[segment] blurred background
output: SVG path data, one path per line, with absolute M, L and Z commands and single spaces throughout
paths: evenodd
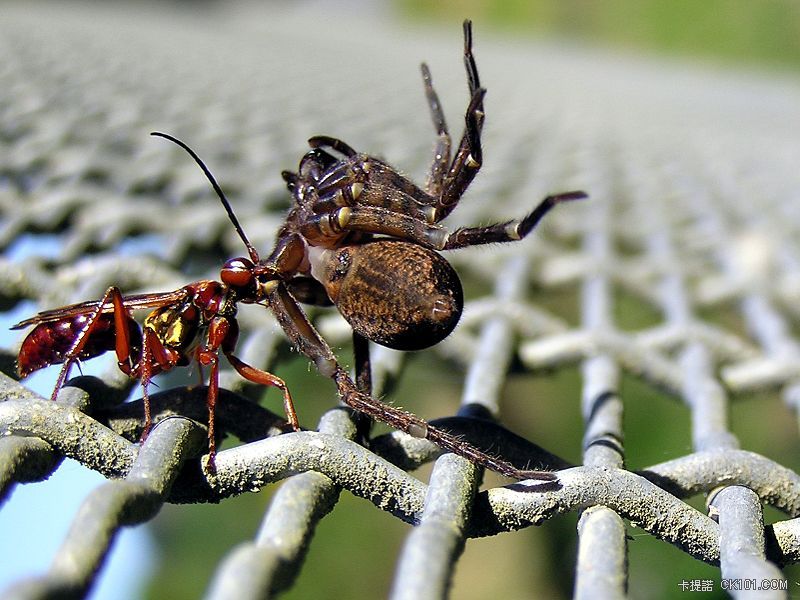
M 712 0 L 700 3 L 689 0 L 642 0 L 560 1 L 555 0 L 505 1 L 428 2 L 408 0 L 398 3 L 403 18 L 443 22 L 460 11 L 506 35 L 558 37 L 575 43 L 639 54 L 669 56 L 694 61 L 714 61 L 737 67 L 776 68 L 790 69 L 797 66 L 800 55 L 798 36 L 800 18 L 798 5 L 790 0 L 762 2 L 747 2 L 743 0 Z
M 258 248 L 267 248 L 288 202 L 278 172 L 295 167 L 309 135 L 334 134 L 361 150 L 381 155 L 422 182 L 433 139 L 418 73 L 419 62 L 429 61 L 455 138 L 460 135 L 466 96 L 461 55 L 461 21 L 474 20 L 477 64 L 487 89 L 486 165 L 465 205 L 500 187 L 543 148 L 530 192 L 536 195 L 588 186 L 574 147 L 599 155 L 608 149 L 617 162 L 640 147 L 670 165 L 690 145 L 695 157 L 731 158 L 730 171 L 749 167 L 766 182 L 764 190 L 797 201 L 797 177 L 785 179 L 800 133 L 800 4 L 793 0 L 507 0 L 361 2 L 206 2 L 4 3 L 0 10 L 0 141 L 3 261 L 40 273 L 47 284 L 35 294 L 10 286 L 2 301 L 2 347 L 11 348 L 21 339 L 5 327 L 41 309 L 96 297 L 103 281 L 84 286 L 83 257 L 128 257 L 111 265 L 106 276 L 123 286 L 166 290 L 215 272 L 223 259 L 243 251 L 193 164 L 146 133 L 158 129 L 181 136 L 203 156 L 241 211 L 238 215 Z M 94 597 L 196 598 L 203 593 L 218 562 L 236 544 L 253 537 L 275 486 L 211 506 L 166 506 L 150 525 L 125 533 Z M 336 510 L 321 523 L 299 580 L 285 598 L 385 597 L 408 526 L 345 491 Z M 539 528 L 468 542 L 453 585 L 453 598 L 569 597 L 572 589 L 577 514 L 555 517 Z M 2 589 L 19 576 L 45 569 L 82 497 L 101 480 L 76 463 L 67 463 L 50 482 L 18 488 L 0 513 Z M 511 428 L 570 461 L 581 461 L 580 371 L 576 365 L 546 371 L 529 369 L 516 359 L 503 389 L 503 421 Z M 688 413 L 679 400 L 628 374 L 622 381 L 628 468 L 640 468 L 692 452 Z M 795 419 L 774 387 L 735 397 L 730 418 L 741 445 L 797 471 L 800 446 Z M 390 399 L 428 418 L 454 413 L 461 395 L 465 368 L 452 350 L 411 355 Z M 719 579 L 719 571 L 630 527 L 631 596 L 673 597 L 680 580 Z M 310 427 L 336 401 L 329 384 L 283 346 L 276 348 L 277 373 L 289 383 L 295 398 L 331 399 L 297 404 L 302 422 Z M 536 304 L 575 328 L 580 324 L 580 282 L 576 279 L 554 286 L 533 282 Z M 638 331 L 657 325 L 663 317 L 655 306 L 620 285 L 614 289 L 614 318 L 621 331 Z M 700 306 L 701 318 L 748 339 L 749 334 L 734 300 Z M 475 252 L 456 259 L 469 299 L 492 294 L 493 274 L 473 265 Z M 546 235 L 562 248 L 577 249 L 579 233 L 561 214 Z M 495 216 L 490 207 L 464 208 L 463 222 L 488 222 L 525 212 L 517 202 Z M 58 368 L 31 377 L 31 386 L 47 398 Z M 338 355 L 349 365 L 350 348 L 331 326 Z M 642 251 L 620 234 L 618 252 L 634 258 Z M 105 373 L 115 360 L 87 362 L 84 373 Z M 191 382 L 191 375 L 178 374 L 161 386 Z M 795 567 L 786 570 L 794 590 L 799 579 Z M 507 483 L 487 473 L 485 487 Z M 269 406 L 280 413 L 278 396 L 267 395 Z M 573 149 L 561 165 L 556 149 Z M 262 317 L 255 313 L 242 319 L 249 326 Z M 793 332 L 798 313 L 786 311 Z M 704 497 L 690 502 L 704 513 Z M 620 222 L 618 229 L 636 228 L 636 222 Z

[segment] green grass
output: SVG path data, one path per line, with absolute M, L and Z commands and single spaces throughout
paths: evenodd
M 555 35 L 612 47 L 704 58 L 726 62 L 789 67 L 800 66 L 800 3 L 795 0 L 466 0 L 445 0 L 435 3 L 422 0 L 402 0 L 398 3 L 405 15 L 414 19 L 450 22 L 468 18 L 506 33 Z

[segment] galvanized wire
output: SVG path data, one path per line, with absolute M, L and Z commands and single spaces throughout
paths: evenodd
M 479 469 L 458 456 L 440 456 L 427 484 L 407 472 L 442 454 L 427 441 L 392 432 L 359 446 L 349 413 L 337 408 L 324 416 L 317 430 L 283 434 L 278 417 L 240 397 L 250 386 L 229 369 L 222 373 L 221 425 L 247 443 L 218 453 L 216 477 L 203 476 L 194 457 L 201 449 L 204 390 L 168 389 L 152 398 L 157 414 L 189 417 L 166 419 L 139 448 L 141 402 L 118 405 L 132 386 L 114 367 L 100 381 L 82 378 L 49 403 L 10 378 L 0 375 L 0 497 L 6 498 L 17 484 L 45 479 L 67 455 L 115 480 L 88 498 L 48 573 L 5 591 L 16 597 L 86 593 L 119 527 L 144 522 L 164 503 L 214 502 L 283 481 L 252 540 L 244 541 L 221 563 L 209 586 L 208 597 L 265 597 L 290 587 L 298 576 L 316 528 L 346 490 L 413 526 L 400 553 L 390 594 L 397 599 L 447 596 L 463 548 L 472 538 L 519 530 L 571 512 L 580 513 L 573 593 L 578 597 L 624 597 L 629 583 L 627 522 L 706 563 L 720 566 L 724 580 L 784 581 L 779 566 L 800 562 L 800 478 L 792 468 L 741 447 L 727 416 L 736 394 L 775 391 L 795 413 L 800 405 L 800 348 L 794 328 L 800 289 L 800 169 L 800 85 L 795 79 L 628 59 L 541 44 L 503 44 L 476 25 L 476 53 L 487 95 L 486 165 L 448 224 L 453 227 L 518 217 L 549 192 L 585 188 L 591 200 L 558 209 L 524 242 L 448 255 L 462 274 L 488 284 L 485 296 L 468 298 L 460 328 L 432 351 L 463 368 L 464 386 L 459 415 L 440 421 L 521 464 L 560 468 L 558 486 L 526 482 L 481 490 Z M 223 259 L 244 253 L 239 240 L 189 160 L 146 135 L 155 128 L 185 137 L 217 172 L 257 249 L 269 249 L 287 201 L 278 172 L 296 164 L 308 136 L 326 132 L 390 160 L 421 180 L 433 140 L 415 63 L 428 60 L 455 135 L 459 135 L 465 97 L 458 31 L 423 34 L 391 24 L 385 14 L 322 18 L 310 8 L 264 13 L 248 6 L 204 20 L 119 7 L 108 9 L 50 8 L 5 7 L 0 26 L 0 69 L 0 244 L 9 251 L 25 237 L 56 233 L 62 246 L 57 257 L 0 258 L 3 307 L 27 298 L 46 308 L 99 297 L 113 283 L 127 291 L 168 290 L 200 277 L 214 277 Z M 573 466 L 490 421 L 504 418 L 503 395 L 509 369 L 559 369 L 579 364 L 581 397 L 552 399 L 554 405 L 580 402 L 584 422 L 582 466 Z M 625 454 L 623 409 L 633 401 L 620 382 L 631 373 L 684 403 L 692 451 L 650 467 Z M 263 311 L 242 310 L 239 355 L 252 365 L 268 370 L 285 342 L 275 321 Z M 403 354 L 373 347 L 375 395 L 381 396 L 402 373 Z M 651 308 L 657 322 L 623 329 L 620 292 Z M 578 314 L 540 304 L 534 290 L 576 289 Z M 325 337 L 338 345 L 350 332 L 337 315 L 321 315 L 316 322 Z M 120 243 L 143 233 L 156 239 L 157 254 L 120 254 Z M 764 528 L 765 503 L 789 517 Z M 707 514 L 684 501 L 697 494 L 710 495 Z M 709 318 L 724 309 L 735 323 Z

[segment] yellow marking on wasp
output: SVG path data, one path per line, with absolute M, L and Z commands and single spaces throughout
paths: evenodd
M 362 192 L 364 187 L 363 183 L 359 182 L 354 182 L 350 187 L 352 197 L 354 201 L 358 199 Z
M 159 310 L 151 312 L 145 319 L 144 326 L 154 332 L 166 346 L 177 347 L 181 346 L 189 336 L 191 332 L 184 320 L 173 311 L 168 310 Z

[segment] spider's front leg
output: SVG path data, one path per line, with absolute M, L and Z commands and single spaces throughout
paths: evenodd
M 572 191 L 546 197 L 533 211 L 523 218 L 506 222 L 477 227 L 460 228 L 448 235 L 443 245 L 440 249 L 444 250 L 455 249 L 475 245 L 516 241 L 522 239 L 528 235 L 548 212 L 560 202 L 584 199 L 589 196 L 583 191 Z
M 372 371 L 369 342 L 367 338 L 353 330 L 353 354 L 355 377 L 355 381 L 358 391 L 367 396 L 372 397 L 373 390 Z M 367 413 L 359 412 L 356 417 L 355 422 L 357 434 L 355 440 L 368 447 L 373 420 Z
M 450 141 L 437 93 L 434 91 L 429 70 L 423 64 L 423 77 L 425 89 L 433 121 L 439 135 L 433 163 L 428 180 L 427 191 L 437 199 L 435 206 L 435 222 L 440 221 L 450 214 L 482 166 L 482 156 L 481 133 L 485 116 L 483 100 L 486 92 L 481 86 L 477 68 L 472 49 L 472 32 L 471 21 L 467 20 L 463 23 L 464 35 L 464 62 L 467 75 L 470 100 L 465 116 L 465 130 L 449 170 L 445 161 L 449 161 Z
M 537 479 L 551 481 L 557 478 L 554 473 L 522 470 L 469 444 L 456 436 L 430 425 L 424 420 L 412 414 L 385 404 L 362 392 L 338 362 L 330 348 L 311 323 L 284 283 L 274 279 L 261 284 L 268 305 L 275 315 L 279 323 L 295 347 L 314 362 L 320 373 L 333 379 L 343 402 L 353 409 L 416 437 L 426 438 L 440 447 L 497 472 L 515 479 Z
M 427 64 L 423 63 L 421 69 L 426 96 L 429 106 L 433 124 L 438 136 L 434 152 L 434 156 L 426 182 L 425 191 L 436 199 L 440 198 L 445 177 L 447 173 L 451 158 L 451 149 L 452 143 L 439 98 L 433 87 L 431 74 Z
M 372 379 L 369 340 L 354 330 L 353 335 L 353 347 L 355 378 L 357 389 L 368 396 L 372 396 Z M 301 276 L 288 280 L 286 286 L 289 292 L 296 300 L 305 304 L 317 306 L 329 306 L 333 304 L 322 284 L 314 278 Z M 370 418 L 362 413 L 358 413 L 364 418 L 357 419 L 358 440 L 366 444 L 369 438 L 369 432 L 372 422 Z
M 437 250 L 449 250 L 475 245 L 516 241 L 526 237 L 549 211 L 561 202 L 583 199 L 588 195 L 582 191 L 572 191 L 564 193 L 548 196 L 536 206 L 532 212 L 520 219 L 485 226 L 460 228 L 452 232 L 441 226 L 428 223 L 422 219 L 374 206 L 343 207 L 318 217 L 304 226 L 307 233 L 320 236 L 330 232 L 336 234 L 347 231 L 357 231 L 366 233 L 386 235 L 416 243 L 425 247 Z

